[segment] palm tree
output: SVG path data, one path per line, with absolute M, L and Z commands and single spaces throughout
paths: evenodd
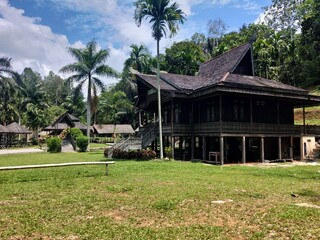
M 149 19 L 149 23 L 151 23 L 152 35 L 155 39 L 157 43 L 157 71 L 158 93 L 158 104 L 159 126 L 160 154 L 160 159 L 163 159 L 162 129 L 161 108 L 161 100 L 159 68 L 159 43 L 162 37 L 166 35 L 166 31 L 169 30 L 170 34 L 169 36 L 171 37 L 177 33 L 179 23 L 183 23 L 185 19 L 185 14 L 180 8 L 179 10 L 179 5 L 175 2 L 170 5 L 170 0 L 139 0 L 135 2 L 136 10 L 135 8 L 134 19 L 137 25 L 141 27 L 142 19 Z
M 6 78 L 5 74 L 9 75 L 14 79 L 17 84 L 19 84 L 21 83 L 20 79 L 19 74 L 12 69 L 11 62 L 10 63 L 11 59 L 12 58 L 2 57 L 0 59 L 0 80 L 2 80 Z M 0 83 L 1 85 L 1 81 Z
M 125 61 L 124 66 L 125 69 L 129 69 L 131 67 L 136 70 L 142 73 L 146 72 L 146 68 L 149 58 L 151 58 L 151 56 L 147 48 L 143 45 L 137 46 L 139 45 L 133 44 L 129 47 L 131 47 L 130 57 Z
M 88 140 L 90 137 L 91 107 L 91 102 L 92 90 L 97 88 L 104 91 L 104 85 L 102 81 L 95 76 L 102 76 L 117 77 L 118 75 L 115 70 L 105 64 L 105 62 L 109 56 L 109 49 L 98 49 L 98 44 L 93 40 L 87 44 L 86 48 L 80 49 L 70 47 L 69 51 L 73 57 L 77 60 L 76 62 L 68 65 L 60 69 L 60 72 L 67 73 L 76 73 L 68 78 L 69 83 L 74 81 L 79 82 L 78 86 L 76 88 L 76 93 L 82 90 L 84 84 L 87 83 L 88 88 L 87 95 L 87 134 Z

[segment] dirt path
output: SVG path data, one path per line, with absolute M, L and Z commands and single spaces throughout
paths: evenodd
M 24 148 L 20 149 L 1 149 L 0 151 L 0 155 L 11 154 L 15 154 L 28 153 L 32 153 L 43 152 L 45 151 L 40 149 L 34 148 Z

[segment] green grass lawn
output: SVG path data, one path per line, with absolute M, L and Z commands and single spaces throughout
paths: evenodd
M 320 206 L 320 166 L 270 167 L 226 166 L 214 166 L 198 163 L 171 161 L 152 161 L 146 162 L 119 161 L 109 167 L 109 176 L 105 176 L 105 166 L 95 165 L 43 169 L 6 171 L 0 172 L 0 239 L 207 239 L 320 239 L 320 209 L 311 206 Z M 0 166 L 45 163 L 56 163 L 76 161 L 104 161 L 101 151 L 89 153 L 39 154 L 0 155 Z M 298 203 L 308 203 L 311 207 L 296 206 Z M 227 201 L 224 203 L 216 203 L 221 200 Z

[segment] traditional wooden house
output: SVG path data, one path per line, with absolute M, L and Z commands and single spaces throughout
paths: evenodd
M 294 108 L 303 108 L 320 104 L 320 98 L 309 94 L 306 90 L 271 80 L 255 76 L 251 44 L 244 44 L 225 53 L 201 65 L 197 76 L 189 76 L 164 73 L 160 73 L 160 79 L 162 106 L 162 115 L 164 146 L 174 148 L 174 159 L 182 159 L 217 160 L 223 163 L 241 163 L 280 159 L 304 158 L 308 152 L 305 137 L 310 135 L 319 134 L 319 129 L 315 127 L 294 125 Z M 139 111 L 139 121 L 142 126 L 140 135 L 143 139 L 143 147 L 156 140 L 158 128 L 154 121 L 145 121 L 157 113 L 157 81 L 156 76 L 137 73 L 136 78 L 138 93 L 136 105 Z
M 64 130 L 68 128 L 78 128 L 84 132 L 85 132 L 87 128 L 86 125 L 82 124 L 78 118 L 66 112 L 66 113 L 62 115 L 58 118 L 50 125 L 44 128 L 43 131 L 46 131 L 50 133 L 51 134 L 59 134 Z

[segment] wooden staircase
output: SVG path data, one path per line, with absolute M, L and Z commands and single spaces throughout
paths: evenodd
M 157 130 L 157 125 L 153 124 L 149 124 L 143 127 L 140 127 L 139 131 L 136 135 L 136 137 L 130 137 L 126 139 L 122 140 L 121 140 L 116 143 L 110 148 L 108 150 L 108 158 L 112 158 L 112 157 L 114 150 L 118 149 L 124 151 L 133 150 L 144 149 L 148 147 L 155 139 L 157 136 L 158 131 Z

